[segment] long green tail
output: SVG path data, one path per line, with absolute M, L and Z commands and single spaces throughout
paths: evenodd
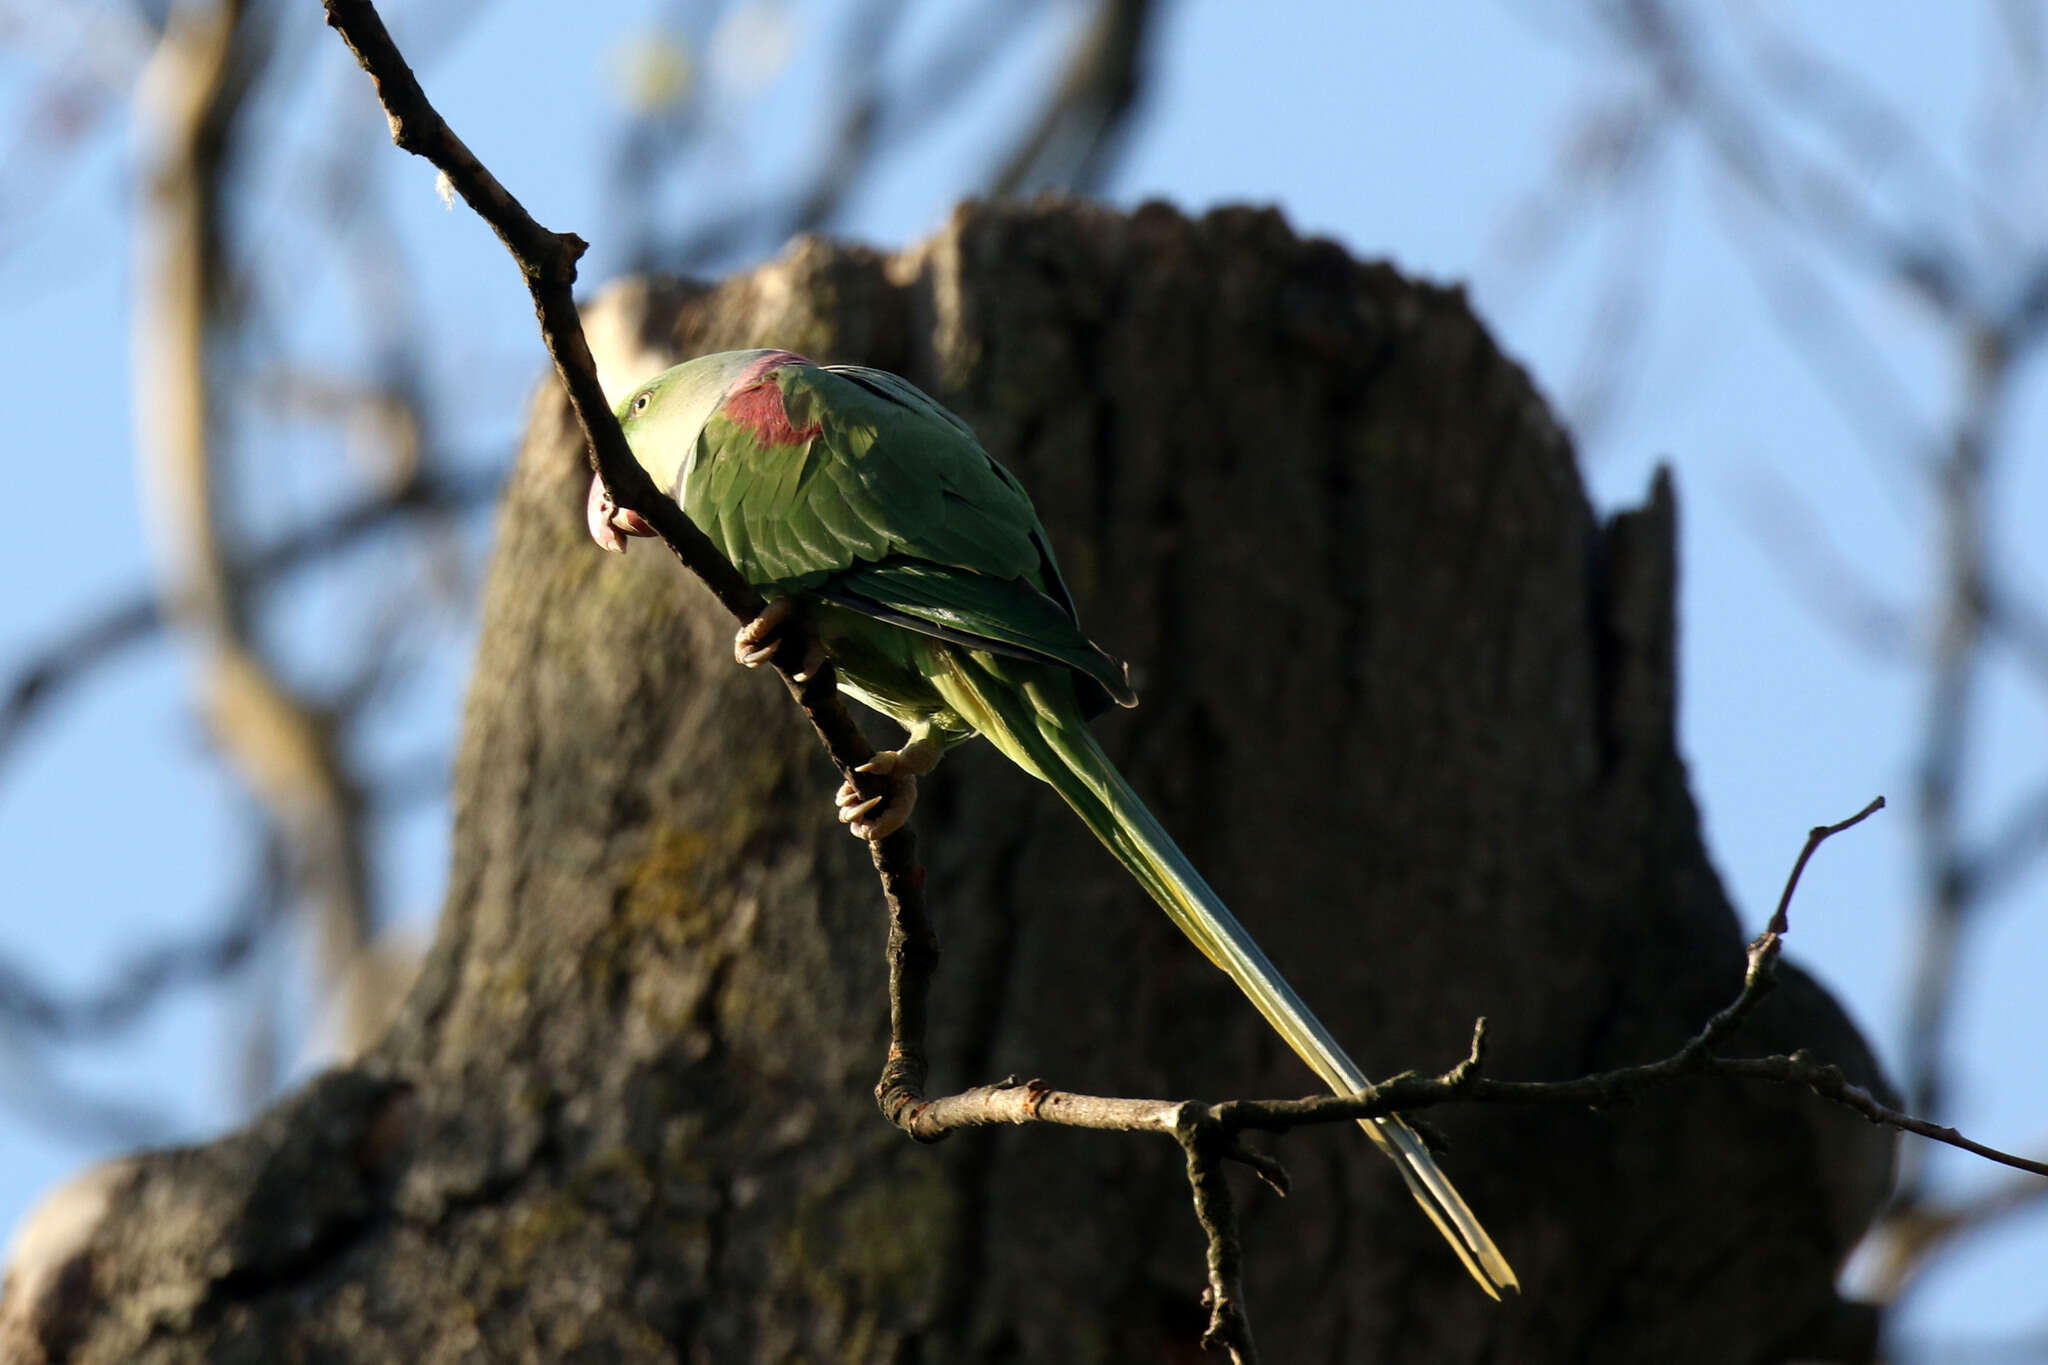
M 945 659 L 933 681 L 944 699 L 1011 760 L 1051 785 L 1205 955 L 1228 974 L 1282 1038 L 1339 1095 L 1355 1094 L 1370 1081 L 1297 995 L 1103 754 L 1066 692 L 1065 679 L 1046 674 L 1025 679 L 994 676 L 980 658 L 943 647 Z M 1397 1116 L 1360 1121 L 1367 1134 L 1395 1162 L 1412 1194 L 1482 1288 L 1497 1300 L 1503 1289 L 1520 1289 L 1513 1271 L 1415 1132 Z

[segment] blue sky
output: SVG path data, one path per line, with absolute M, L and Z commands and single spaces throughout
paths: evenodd
M 1682 740 L 1715 862 L 1747 925 L 1761 923 L 1809 826 L 1845 817 L 1882 792 L 1894 807 L 1821 853 L 1796 905 L 1791 951 L 1833 988 L 1883 1053 L 1896 1057 L 1917 905 L 1911 784 L 1924 692 L 1914 667 L 1875 661 L 1810 608 L 1760 531 L 1765 511 L 1797 504 L 1843 564 L 1899 606 L 1919 607 L 1934 558 L 1930 499 L 1898 449 L 1870 440 L 1869 406 L 1829 398 L 1772 310 L 1738 234 L 1761 216 L 1692 136 L 1671 138 L 1647 164 L 1641 199 L 1571 215 L 1555 255 L 1535 264 L 1506 225 L 1527 220 L 1583 111 L 1643 95 L 1564 3 L 1417 5 L 1305 0 L 1277 30 L 1269 6 L 1186 0 L 1167 5 L 1154 82 L 1110 191 L 1116 202 L 1277 203 L 1295 226 L 1427 279 L 1464 285 L 1493 332 L 1555 402 L 1572 404 L 1591 354 L 1625 353 L 1613 399 L 1580 451 L 1592 498 L 1606 511 L 1639 501 L 1660 461 L 1675 469 L 1681 502 Z M 15 418 L 17 490 L 0 544 L 0 658 L 49 638 L 79 613 L 145 581 L 151 561 L 133 473 L 127 367 L 132 146 L 116 115 L 35 210 L 0 205 L 1 398 Z M 0 771 L 0 860 L 10 889 L 4 949 L 60 985 L 85 988 L 128 950 L 217 917 L 243 860 L 235 789 L 205 761 L 182 652 L 159 646 L 130 655 L 64 702 Z M 624 123 L 616 76 L 621 58 L 649 40 L 657 5 L 619 4 L 573 28 L 544 0 L 498 0 L 421 66 L 430 93 L 466 140 L 544 222 L 592 241 L 583 280 L 596 287 L 625 257 L 606 229 L 605 140 Z M 371 143 L 418 274 L 427 381 L 459 418 L 458 444 L 477 461 L 506 460 L 543 358 L 515 272 L 479 222 L 434 200 L 429 169 L 389 148 L 360 76 L 333 38 L 309 25 L 296 55 L 292 137 L 264 163 L 284 202 L 299 151 Z M 1769 10 L 1894 101 L 1937 160 L 1963 177 L 2006 156 L 2001 207 L 2017 223 L 2043 222 L 2039 148 L 1992 146 L 1983 109 L 2001 67 L 1990 6 L 1887 2 L 1842 26 L 1816 2 Z M 2047 876 L 2037 871 L 1987 909 L 1964 954 L 1953 1119 L 1983 1141 L 2027 1149 L 2048 1134 L 2048 1063 L 2037 977 L 2048 956 Z M 960 113 L 920 136 L 851 202 L 840 233 L 895 246 L 931 231 L 1029 104 L 1035 73 L 1084 11 L 1054 2 Z M 230 1062 L 250 994 L 293 979 L 274 972 L 249 985 L 160 1007 L 133 1043 L 60 1055 L 60 1074 L 85 1087 L 148 1102 L 194 1134 L 230 1121 Z M 2037 1265 L 2048 1252 L 2048 1221 L 2036 1214 L 1944 1263 L 1910 1299 L 1899 1329 L 1910 1337 L 1983 1339 L 2039 1326 Z M 722 69 L 719 182 L 776 184 L 816 153 L 804 137 L 750 138 L 750 119 L 804 128 L 803 91 L 830 80 L 832 5 L 789 6 L 790 64 L 759 94 Z M 1866 344 L 1885 358 L 1916 420 L 1938 431 L 1957 405 L 1957 365 L 1920 304 L 1821 262 Z M 2043 778 L 2048 699 L 2015 668 L 1989 669 L 1965 820 L 1979 834 Z M 2007 425 L 2008 462 L 1995 487 L 1993 541 L 2016 586 L 2048 599 L 2037 524 L 2048 507 L 2048 467 L 2025 459 L 2048 429 L 2045 387 L 2024 372 Z M 284 338 L 300 360 L 359 370 L 374 360 L 361 326 L 334 262 L 306 261 Z M 428 753 L 456 716 L 469 635 L 452 612 L 382 744 Z M 0 1223 L 100 1148 L 55 1136 L 0 1109 Z M 436 804 L 393 824 L 383 874 L 403 915 L 430 918 L 446 858 L 446 810 Z M 317 449 L 269 495 L 279 517 L 316 507 L 350 479 L 333 449 Z M 1968 217 L 1886 162 L 1870 182 L 1907 222 Z M 0 47 L 0 108 L 17 110 L 45 73 L 48 47 Z M 1618 258 L 1639 266 L 1643 312 L 1633 331 L 1602 317 Z M 37 1084 L 0 1039 L 0 1095 Z M 666 189 L 679 213 L 714 195 L 701 173 Z M 962 7 L 943 0 L 907 36 L 913 52 Z M 417 6 L 391 10 L 401 43 L 431 39 Z M 1958 1190 L 1992 1178 L 1966 1159 L 1935 1167 Z M 568 92 L 559 103 L 530 97 L 542 77 Z

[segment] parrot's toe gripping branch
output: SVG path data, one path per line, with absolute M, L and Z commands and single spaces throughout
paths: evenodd
M 735 660 L 744 666 L 754 668 L 770 661 L 783 644 L 782 632 L 796 616 L 801 604 L 795 597 L 782 597 L 769 602 L 760 613 L 736 632 L 734 644 Z M 807 641 L 805 654 L 800 666 L 790 675 L 798 682 L 804 682 L 816 675 L 827 659 L 822 644 L 813 638 Z
M 916 735 L 899 750 L 878 752 L 855 772 L 870 773 L 888 778 L 891 789 L 881 796 L 865 796 L 851 775 L 844 781 L 835 796 L 839 819 L 856 836 L 873 843 L 889 836 L 905 825 L 916 804 L 917 778 L 931 771 L 938 759 L 941 746 L 927 733 Z
M 587 495 L 587 525 L 593 539 L 603 550 L 624 555 L 627 548 L 627 537 L 651 537 L 659 534 L 638 512 L 618 506 L 600 475 L 594 475 Z
M 855 836 L 871 842 L 880 840 L 900 829 L 907 821 L 916 803 L 916 780 L 914 776 L 891 774 L 890 790 L 882 796 L 865 797 L 852 778 L 845 779 L 836 795 L 838 818 Z

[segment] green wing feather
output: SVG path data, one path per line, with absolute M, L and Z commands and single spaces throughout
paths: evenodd
M 685 486 L 684 510 L 696 518 L 699 488 L 703 509 L 752 559 L 736 565 L 751 578 L 798 591 L 860 562 L 898 555 L 1003 579 L 1022 579 L 1043 591 L 1041 553 L 1034 542 L 1039 523 L 1028 499 L 964 429 L 934 403 L 906 403 L 893 389 L 794 361 L 765 373 L 758 382 L 778 389 L 786 422 L 751 426 L 734 418 L 735 394 L 705 423 L 697 470 Z M 815 545 L 791 529 L 791 523 L 828 530 L 829 541 Z
M 1136 702 L 1123 666 L 1087 639 L 1063 604 L 1017 580 L 1000 580 L 912 561 L 892 559 L 841 574 L 812 590 L 814 595 L 895 625 L 954 643 L 1012 657 L 1048 661 L 1065 666 L 1097 684 L 1105 696 L 1127 705 Z
M 1083 635 L 1034 508 L 1018 482 L 981 448 L 963 421 L 895 375 L 856 367 L 823 368 L 793 361 L 765 372 L 757 382 L 776 385 L 784 421 L 741 421 L 730 396 L 704 425 L 695 462 L 684 482 L 683 507 L 752 582 L 786 593 L 806 593 L 896 625 L 971 647 L 1055 662 L 1079 674 L 1085 699 L 1136 703 L 1123 666 Z

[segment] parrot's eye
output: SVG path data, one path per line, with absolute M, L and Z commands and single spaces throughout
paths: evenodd
M 643 392 L 633 398 L 631 405 L 631 410 L 635 415 L 643 412 L 647 407 L 651 399 L 651 393 Z

